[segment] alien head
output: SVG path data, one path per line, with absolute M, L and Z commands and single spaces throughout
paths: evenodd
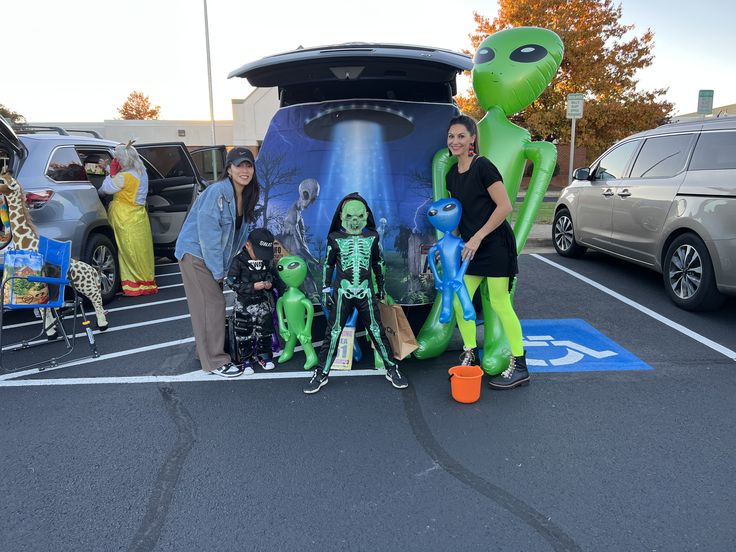
M 550 30 L 534 27 L 519 27 L 501 31 L 488 36 L 480 45 L 474 57 L 473 80 L 473 87 L 479 103 L 486 111 L 495 106 L 500 106 L 508 116 L 524 109 L 538 98 L 554 77 L 561 63 L 564 50 L 563 44 L 559 36 Z
M 357 235 L 361 234 L 363 229 L 367 225 L 368 213 L 365 205 L 362 201 L 356 200 L 350 200 L 345 202 L 341 211 L 341 222 L 344 229 L 348 234 Z
M 305 209 L 315 201 L 319 195 L 320 191 L 320 186 L 317 180 L 312 178 L 302 180 L 298 187 L 299 195 L 298 205 L 301 210 Z
M 439 230 L 445 233 L 453 231 L 459 224 L 462 213 L 462 207 L 460 203 L 457 199 L 449 198 L 445 198 L 434 202 L 430 206 L 427 213 L 428 218 L 431 224 Z
M 301 257 L 295 256 L 286 256 L 279 259 L 277 267 L 278 274 L 281 279 L 288 287 L 297 288 L 304 282 L 307 274 L 307 267 L 306 263 Z

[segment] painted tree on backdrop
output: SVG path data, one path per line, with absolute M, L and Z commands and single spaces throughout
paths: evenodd
M 666 122 L 673 108 L 672 104 L 661 98 L 668 89 L 637 91 L 636 71 L 651 65 L 653 58 L 654 35 L 649 29 L 640 36 L 626 38 L 635 26 L 620 23 L 622 11 L 609 0 L 499 0 L 499 15 L 491 20 L 475 12 L 476 31 L 469 35 L 473 49 L 471 56 L 485 37 L 493 33 L 510 27 L 531 26 L 547 28 L 560 36 L 565 46 L 564 58 L 557 77 L 541 96 L 527 108 L 510 119 L 515 123 L 529 129 L 536 140 L 554 136 L 564 143 L 570 143 L 570 122 L 566 117 L 566 96 L 570 93 L 586 93 L 584 117 L 577 122 L 576 144 L 587 147 L 590 162 L 613 143 L 635 132 L 655 127 Z M 471 88 L 468 95 L 456 97 L 461 110 L 479 120 L 484 114 Z
M 160 112 L 160 106 L 152 106 L 148 96 L 138 91 L 133 91 L 128 97 L 118 111 L 122 119 L 127 120 L 135 120 L 158 119 Z

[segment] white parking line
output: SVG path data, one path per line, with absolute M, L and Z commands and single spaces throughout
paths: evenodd
M 537 254 L 531 254 L 531 256 L 572 276 L 590 285 L 616 299 L 638 310 L 644 314 L 693 339 L 732 360 L 736 361 L 736 352 L 660 314 L 587 277 Z
M 69 378 L 22 380 L 0 381 L 0 387 L 26 387 L 72 385 L 121 384 L 152 383 L 174 383 L 203 382 L 207 383 L 222 382 L 247 382 L 255 380 L 295 379 L 311 377 L 312 371 L 306 371 L 257 373 L 252 375 L 228 379 L 217 376 L 199 370 L 188 374 L 164 376 L 99 377 L 93 378 Z M 334 370 L 330 372 L 330 377 L 344 377 L 381 376 L 385 375 L 385 370 L 365 369 L 344 371 Z

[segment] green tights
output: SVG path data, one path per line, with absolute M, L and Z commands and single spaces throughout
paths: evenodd
M 511 303 L 511 295 L 508 290 L 509 278 L 505 277 L 487 277 L 471 275 L 464 275 L 464 281 L 471 299 L 482 282 L 487 282 L 491 306 L 501 322 L 503 328 L 510 345 L 512 356 L 520 356 L 524 354 L 521 325 Z M 465 347 L 477 348 L 476 335 L 476 324 L 474 320 L 466 321 L 463 317 L 463 310 L 457 297 L 454 297 L 453 306 L 459 330 Z

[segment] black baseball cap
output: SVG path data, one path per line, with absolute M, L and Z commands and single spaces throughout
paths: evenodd
M 255 167 L 255 161 L 254 156 L 251 150 L 245 147 L 236 147 L 227 152 L 226 163 L 226 167 L 232 164 L 236 166 L 240 165 L 244 161 L 250 162 Z
M 247 239 L 250 243 L 257 258 L 264 261 L 271 261 L 274 256 L 274 251 L 273 247 L 274 237 L 272 233 L 266 228 L 255 228 L 250 233 Z

